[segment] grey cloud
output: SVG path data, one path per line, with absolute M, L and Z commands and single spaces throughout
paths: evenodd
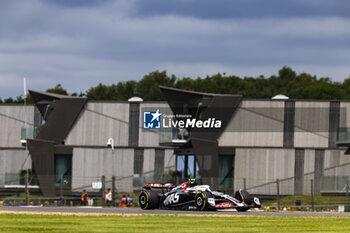
M 138 0 L 137 9 L 137 15 L 141 17 L 152 17 L 155 15 L 175 15 L 186 16 L 204 19 L 226 19 L 249 18 L 282 18 L 305 17 L 329 17 L 333 16 L 350 17 L 350 2 L 346 0 L 295 0 L 291 1 L 285 0 L 234 0 L 219 0 L 215 1 L 209 0 L 171 0 L 167 1 L 161 0 Z
M 300 72 L 304 71 L 322 76 L 329 76 L 336 80 L 341 80 L 350 76 L 347 67 L 350 57 L 348 40 L 350 19 L 339 14 L 336 18 L 330 13 L 315 13 L 313 17 L 299 18 L 297 13 L 291 17 L 283 17 L 277 20 L 272 17 L 265 18 L 247 17 L 197 17 L 195 10 L 190 14 L 153 13 L 148 17 L 136 17 L 137 12 L 144 6 L 139 1 L 106 1 L 102 4 L 92 4 L 81 7 L 62 3 L 37 1 L 13 1 L 0 10 L 0 97 L 15 96 L 21 93 L 22 77 L 26 76 L 32 84 L 31 88 L 44 90 L 60 83 L 71 92 L 76 91 L 84 91 L 100 82 L 108 84 L 132 79 L 136 80 L 154 70 L 166 70 L 177 75 L 194 77 L 221 72 L 244 76 L 270 75 L 286 64 Z M 203 13 L 209 6 L 209 1 L 204 1 Z M 307 1 L 310 6 L 316 1 Z M 223 7 L 224 0 L 217 7 Z M 178 1 L 181 6 L 186 1 Z M 321 4 L 318 8 L 328 8 Z M 321 0 L 326 6 L 329 2 Z M 236 5 L 242 4 L 237 0 Z
M 114 1 L 112 0 L 42 0 L 43 3 L 47 2 L 54 5 L 61 7 L 68 8 L 79 8 L 94 7 L 103 5 Z

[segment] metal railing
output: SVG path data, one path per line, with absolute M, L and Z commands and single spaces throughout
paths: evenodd
M 170 183 L 177 185 L 188 181 L 172 174 L 159 174 L 147 173 L 149 174 L 110 177 L 102 176 L 63 176 L 58 179 L 54 176 L 44 176 L 38 177 L 34 175 L 29 176 L 16 174 L 0 174 L 0 190 L 3 191 L 10 189 L 14 190 L 14 195 L 18 193 L 25 193 L 30 195 L 22 195 L 12 199 L 12 205 L 17 201 L 17 204 L 30 203 L 34 200 L 34 204 L 38 205 L 39 202 L 42 206 L 47 201 L 52 205 L 81 205 L 81 193 L 85 190 L 93 201 L 90 205 L 104 205 L 104 196 L 107 189 L 113 190 L 113 195 L 114 205 L 118 205 L 122 195 L 129 194 L 137 199 L 137 195 L 144 185 L 148 183 Z M 319 194 L 315 193 L 315 180 L 305 178 L 303 181 L 303 195 L 294 195 L 295 189 L 294 178 L 268 180 L 264 179 L 246 179 L 248 178 L 236 179 L 230 178 L 225 180 L 224 186 L 222 182 L 224 177 L 210 177 L 200 178 L 195 181 L 199 184 L 203 184 L 210 185 L 211 189 L 233 195 L 239 189 L 245 189 L 252 195 L 261 198 L 262 203 L 266 210 L 298 210 L 311 211 L 330 210 L 339 211 L 342 206 L 345 211 L 349 210 L 349 185 L 350 177 L 330 177 L 324 176 L 321 180 L 321 193 Z M 30 197 L 34 190 L 40 190 L 40 185 L 50 186 L 55 190 L 56 197 L 50 198 L 42 197 Z M 326 194 L 332 196 L 319 196 Z
M 161 128 L 159 131 L 159 144 L 163 145 L 176 144 L 182 144 L 186 143 L 189 136 L 189 132 L 187 129 L 177 128 Z
M 38 128 L 34 127 L 22 127 L 21 130 L 21 140 L 31 139 L 35 139 L 38 134 Z

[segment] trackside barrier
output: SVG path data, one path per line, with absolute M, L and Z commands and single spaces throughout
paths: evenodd
M 177 185 L 188 180 L 188 178 L 182 177 L 177 172 L 169 172 L 165 174 L 156 175 L 151 172 L 140 174 L 135 174 L 127 176 L 67 176 L 61 175 L 60 177 L 52 176 L 41 177 L 41 180 L 34 175 L 29 174 L 22 177 L 14 174 L 0 174 L 0 192 L 1 196 L 10 196 L 2 200 L 4 205 L 64 205 L 69 206 L 81 204 L 81 193 L 85 190 L 89 193 L 89 199 L 93 199 L 93 205 L 105 206 L 105 194 L 108 188 L 112 189 L 113 206 L 118 206 L 123 195 L 129 194 L 136 200 L 139 192 L 146 183 L 172 183 Z M 312 176 L 306 175 L 302 183 L 302 195 L 294 195 L 295 187 L 295 183 L 294 178 L 268 179 L 244 177 L 240 178 L 234 177 L 205 177 L 197 179 L 197 183 L 210 185 L 212 190 L 218 190 L 233 195 L 236 190 L 241 189 L 245 189 L 251 194 L 260 198 L 264 207 L 269 205 L 270 209 L 283 210 L 283 209 L 316 211 L 323 210 L 335 211 L 339 209 L 339 206 L 344 206 L 344 211 L 349 211 L 349 183 L 350 177 L 338 177 L 323 176 L 321 186 L 321 197 L 315 193 L 315 180 L 311 178 Z M 55 190 L 56 196 L 48 198 L 40 196 L 40 186 L 51 184 Z M 300 199 L 300 205 L 295 202 Z M 337 189 L 331 190 L 332 187 Z

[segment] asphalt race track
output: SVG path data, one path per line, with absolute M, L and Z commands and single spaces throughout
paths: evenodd
M 167 215 L 171 214 L 184 215 L 230 215 L 259 216 L 333 216 L 337 217 L 341 216 L 346 217 L 350 217 L 350 213 L 311 212 L 273 212 L 257 211 L 239 212 L 230 210 L 218 211 L 192 211 L 158 210 L 144 210 L 137 208 L 110 208 L 88 207 L 24 207 L 0 207 L 0 213 L 3 212 L 46 212 L 50 213 L 54 212 L 61 213 L 81 213 L 104 214 L 152 214 Z

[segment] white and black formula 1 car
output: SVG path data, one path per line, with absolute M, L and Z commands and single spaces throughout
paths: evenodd
M 144 186 L 139 196 L 139 203 L 142 209 L 167 209 L 190 210 L 212 210 L 233 208 L 239 211 L 246 211 L 252 208 L 261 208 L 260 200 L 256 197 L 251 197 L 247 191 L 241 189 L 235 192 L 235 196 L 233 197 L 224 193 L 215 191 L 211 191 L 209 185 L 197 185 L 195 181 L 188 181 L 190 182 L 185 182 L 178 186 L 175 186 L 169 183 L 162 184 L 158 183 L 150 183 Z

